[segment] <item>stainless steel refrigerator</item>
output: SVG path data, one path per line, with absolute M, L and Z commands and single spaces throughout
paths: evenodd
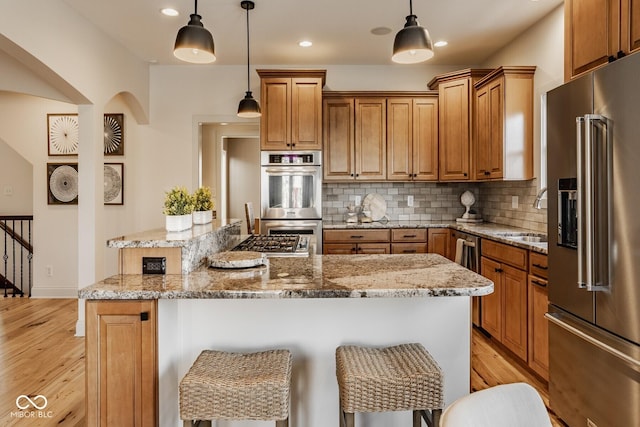
M 549 388 L 551 408 L 571 427 L 619 427 L 640 426 L 640 53 L 620 59 L 547 93 L 548 232 L 549 298 Z

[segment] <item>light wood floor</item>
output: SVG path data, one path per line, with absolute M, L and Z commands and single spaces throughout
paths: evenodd
M 73 299 L 54 299 L 0 298 L 0 426 L 84 426 L 84 339 L 74 336 L 77 317 L 77 301 Z M 548 407 L 548 394 L 546 384 L 530 373 L 505 352 L 494 347 L 488 338 L 474 329 L 473 334 L 472 374 L 471 383 L 473 392 L 495 385 L 522 381 L 533 385 L 540 393 L 544 402 Z M 48 404 L 44 411 L 50 411 L 51 418 L 33 419 L 20 419 L 10 414 L 17 412 L 16 399 L 22 394 L 34 397 L 41 394 L 47 398 Z M 559 427 L 565 426 L 550 412 L 553 425 Z
M 84 404 L 84 339 L 75 337 L 75 325 L 77 318 L 77 299 L 37 299 L 0 297 L 0 426 L 84 426 L 85 409 Z M 21 395 L 36 396 L 41 395 L 46 397 L 48 404 L 42 411 L 42 415 L 51 415 L 51 418 L 18 418 L 10 414 L 20 412 L 16 406 L 16 399 Z M 32 407 L 23 412 L 38 414 Z M 33 400 L 39 405 L 43 402 L 41 398 Z

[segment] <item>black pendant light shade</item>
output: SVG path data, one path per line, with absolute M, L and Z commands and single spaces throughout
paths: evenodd
M 261 117 L 261 112 L 260 107 L 257 101 L 253 97 L 250 88 L 250 67 L 249 63 L 250 59 L 249 50 L 249 10 L 254 9 L 255 5 L 253 1 L 243 0 L 240 4 L 242 8 L 247 11 L 247 90 L 244 99 L 241 100 L 239 104 L 237 113 L 238 117 L 251 118 Z
M 214 42 L 211 34 L 203 25 L 201 21 L 201 16 L 197 14 L 197 0 L 195 0 L 195 13 L 190 15 L 190 20 L 188 24 L 180 29 L 177 35 L 174 47 L 174 56 L 181 60 L 192 63 L 197 63 L 201 64 L 214 62 L 216 59 L 214 49 Z
M 393 51 L 392 61 L 404 64 L 411 64 L 425 61 L 434 56 L 432 41 L 427 30 L 418 23 L 417 18 L 412 11 L 412 2 L 410 1 L 410 15 L 406 17 L 406 22 L 403 29 L 398 32 L 395 37 Z

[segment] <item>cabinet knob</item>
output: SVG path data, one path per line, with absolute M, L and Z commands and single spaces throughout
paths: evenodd
M 504 270 L 500 268 L 496 268 L 493 270 L 497 273 L 502 273 L 503 271 Z
M 490 172 L 488 171 L 484 171 L 484 175 L 490 175 Z
M 413 176 L 414 178 L 417 177 L 417 174 L 414 173 Z
M 140 320 L 143 321 L 148 321 L 149 319 L 149 312 L 141 312 L 140 315 Z
M 296 144 L 294 143 L 291 144 L 294 148 Z
M 352 173 L 349 175 L 352 177 L 354 177 L 354 174 Z
M 467 173 L 463 173 L 463 176 L 466 177 L 469 175 Z
M 548 284 L 544 283 L 534 280 L 530 281 L 535 285 L 542 287 L 547 287 L 547 285 Z
M 533 266 L 537 268 L 544 269 L 542 270 L 547 270 L 548 268 L 548 266 L 545 266 L 540 264 L 534 263 Z

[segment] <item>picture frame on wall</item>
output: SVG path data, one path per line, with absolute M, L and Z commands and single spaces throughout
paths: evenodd
M 124 115 L 120 113 L 113 114 L 109 113 L 110 114 L 104 114 L 104 156 L 119 156 L 124 155 Z
M 124 205 L 124 200 L 123 194 L 124 186 L 124 163 L 104 163 L 104 205 Z
M 48 205 L 78 205 L 78 163 L 47 163 L 47 183 Z
M 48 144 L 48 156 L 78 156 L 78 144 L 79 140 L 78 127 L 78 114 L 58 113 L 47 114 Z

